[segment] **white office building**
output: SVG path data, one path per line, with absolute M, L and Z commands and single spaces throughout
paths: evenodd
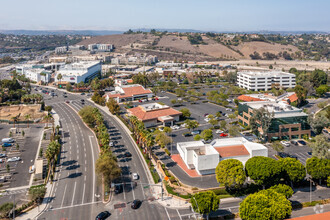
M 57 82 L 57 77 L 60 73 L 62 76 L 61 82 L 62 81 L 73 83 L 75 83 L 86 82 L 94 78 L 100 73 L 101 73 L 102 67 L 101 63 L 98 61 L 95 61 L 91 62 L 80 62 L 62 65 L 56 73 L 55 80 Z
M 272 86 L 274 86 L 286 89 L 287 88 L 294 88 L 296 85 L 295 74 L 288 73 L 279 71 L 273 71 L 269 72 L 238 72 L 237 77 L 237 83 L 239 87 L 255 91 L 265 90 L 266 91 L 272 89 Z
M 109 52 L 113 50 L 113 45 L 111 44 L 90 44 L 88 45 L 88 49 L 89 51 L 104 52 Z
M 22 65 L 16 66 L 16 72 L 23 75 L 32 81 L 37 82 L 42 82 L 47 83 L 50 81 L 51 75 L 51 71 L 48 71 L 46 70 L 44 65 L 38 65 L 24 64 L 26 65 Z
M 248 141 L 248 140 L 242 137 L 236 137 L 234 138 L 227 138 L 217 139 L 213 140 L 210 144 L 206 144 L 202 141 L 181 142 L 177 143 L 177 149 L 179 153 L 181 158 L 187 167 L 188 169 L 195 170 L 201 175 L 214 174 L 217 166 L 220 161 L 227 159 L 236 159 L 240 161 L 245 164 L 248 159 L 257 156 L 268 156 L 268 149 L 264 145 Z

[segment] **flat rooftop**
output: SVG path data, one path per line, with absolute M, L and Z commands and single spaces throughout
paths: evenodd
M 267 77 L 265 76 L 269 77 L 284 76 L 295 76 L 295 74 L 287 73 L 288 72 L 276 71 L 269 71 L 265 72 L 259 71 L 241 71 L 237 73 L 239 74 L 243 74 L 256 77 L 264 77 L 262 76 Z

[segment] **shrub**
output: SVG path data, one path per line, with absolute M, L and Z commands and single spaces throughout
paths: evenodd
M 170 151 L 167 149 L 165 149 L 165 153 L 169 156 L 171 155 Z

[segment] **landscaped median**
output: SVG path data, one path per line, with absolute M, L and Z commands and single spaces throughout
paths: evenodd
M 87 126 L 93 130 L 97 138 L 98 143 L 101 151 L 99 157 L 96 162 L 95 167 L 95 171 L 102 180 L 103 184 L 104 197 L 103 195 L 104 201 L 108 201 L 110 193 L 110 185 L 113 180 L 120 176 L 121 170 L 117 163 L 117 159 L 112 153 L 110 149 L 109 144 L 110 139 L 108 131 L 104 123 L 104 120 L 102 115 L 98 109 L 91 106 L 86 106 L 78 112 L 82 119 L 87 125 Z

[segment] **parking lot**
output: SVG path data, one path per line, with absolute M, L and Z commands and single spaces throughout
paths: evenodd
M 43 127 L 42 125 L 30 125 L 28 129 L 25 125 L 18 125 L 18 133 L 13 135 L 12 137 L 15 141 L 11 146 L 7 147 L 2 147 L 0 153 L 6 154 L 6 157 L 2 158 L 2 163 L 0 163 L 0 176 L 5 176 L 9 178 L 6 181 L 1 183 L 2 185 L 1 189 L 12 188 L 29 185 L 30 178 L 29 167 L 33 165 L 40 139 L 41 134 Z M 3 138 L 8 138 L 10 130 L 14 125 L 0 124 L 0 140 Z M 10 162 L 7 160 L 14 157 L 20 157 L 20 161 Z M 21 134 L 24 129 L 24 136 Z M 17 143 L 19 147 L 17 149 Z

